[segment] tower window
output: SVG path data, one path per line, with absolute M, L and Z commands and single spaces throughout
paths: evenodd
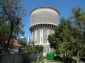
M 41 38 L 41 43 L 42 41 L 42 36 Z

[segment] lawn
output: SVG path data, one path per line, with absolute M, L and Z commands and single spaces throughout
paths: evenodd
M 33 61 L 30 63 L 64 63 L 58 60 L 47 60 L 45 57 L 37 61 Z

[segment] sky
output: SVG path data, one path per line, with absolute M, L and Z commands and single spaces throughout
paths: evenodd
M 85 9 L 85 0 L 23 0 L 23 6 L 25 10 L 26 15 L 23 20 L 25 21 L 24 31 L 25 31 L 24 37 L 30 37 L 31 35 L 31 33 L 29 29 L 30 25 L 30 12 L 34 9 L 39 7 L 46 6 L 54 8 L 58 10 L 60 14 L 60 18 L 65 17 L 63 18 L 68 18 L 68 17 L 71 13 L 71 9 L 74 7 L 79 5 L 84 11 Z

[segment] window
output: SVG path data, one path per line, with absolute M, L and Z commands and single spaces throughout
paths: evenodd
M 43 41 L 43 29 L 40 29 L 40 42 L 42 45 Z
M 37 30 L 35 30 L 35 40 L 37 40 Z
M 43 30 L 43 29 L 40 30 L 42 34 Z

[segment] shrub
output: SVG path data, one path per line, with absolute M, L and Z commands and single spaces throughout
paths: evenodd
M 82 61 L 85 61 L 85 57 L 80 57 L 81 62 Z
M 64 62 L 65 63 L 76 63 L 76 61 L 75 61 L 71 58 L 70 58 L 67 56 L 63 58 Z
M 36 50 L 40 52 L 43 52 L 43 46 L 41 45 L 35 45 Z
M 39 53 L 43 51 L 43 46 L 39 45 L 35 45 L 33 46 L 24 46 L 19 48 L 19 53 L 24 54 L 36 52 L 40 52 Z

